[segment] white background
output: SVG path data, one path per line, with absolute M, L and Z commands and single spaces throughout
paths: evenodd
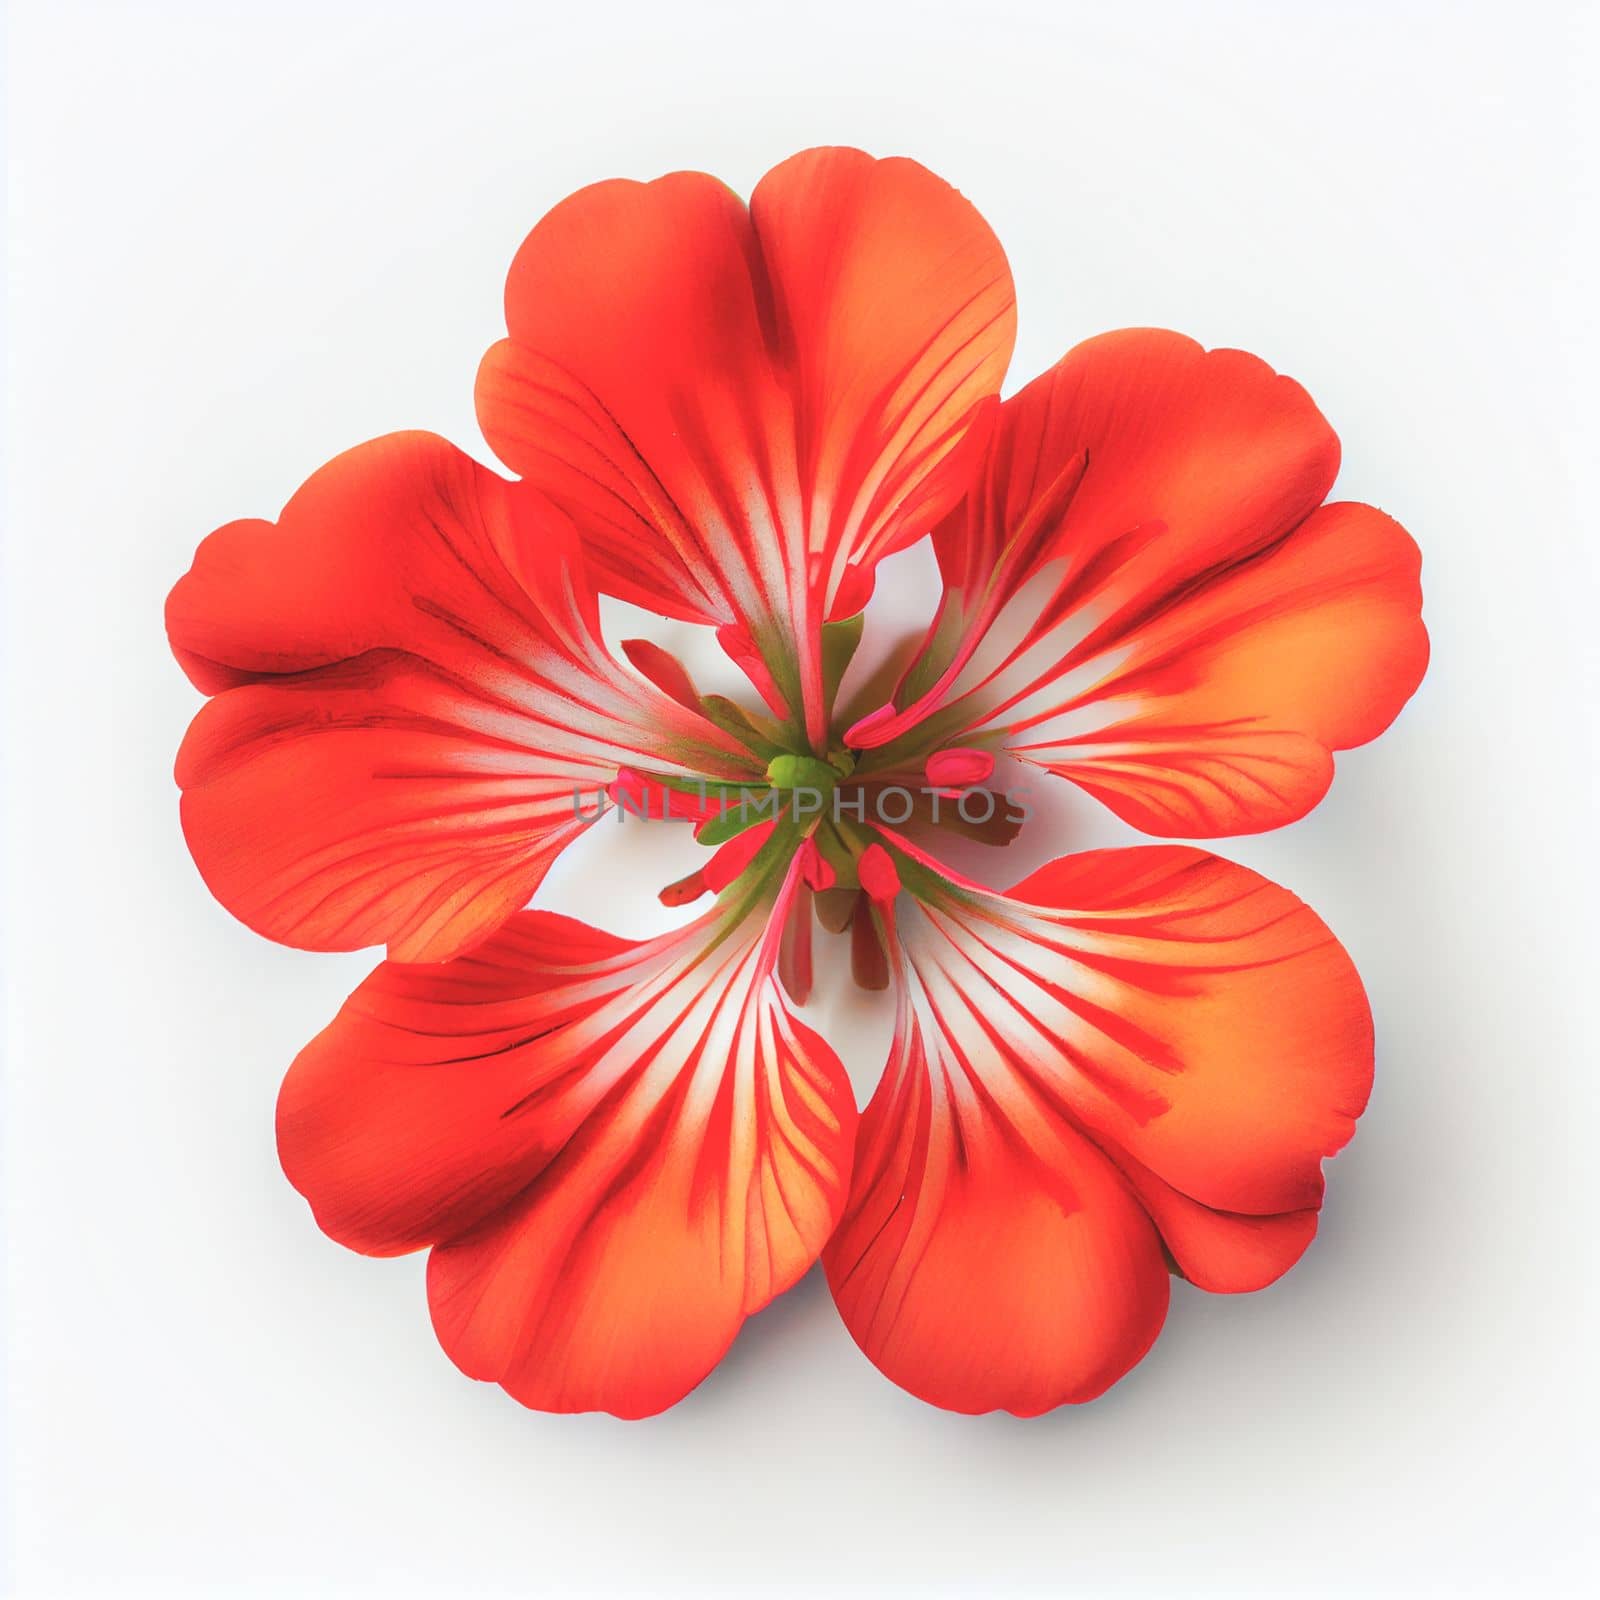
M 1132 1594 L 1564 1593 L 1592 1560 L 1595 878 L 1593 752 L 1593 500 L 1593 177 L 1578 100 L 1598 87 L 1579 5 L 849 4 L 302 4 L 19 4 L 11 20 L 7 637 L 9 703 L 7 1148 L 10 1583 L 18 1595 L 482 1595 L 680 1590 Z M 276 1168 L 271 1115 L 280 1072 L 370 963 L 273 948 L 210 901 L 182 848 L 169 764 L 197 699 L 165 652 L 160 604 L 204 532 L 237 515 L 272 515 L 305 474 L 346 445 L 403 425 L 437 429 L 480 453 L 470 394 L 514 246 L 546 207 L 588 180 L 700 166 L 747 190 L 770 163 L 818 141 L 914 155 L 965 189 L 1009 250 L 1023 318 L 1013 384 L 1096 330 L 1151 322 L 1256 351 L 1309 386 L 1344 438 L 1341 494 L 1382 504 L 1421 540 L 1435 659 L 1425 687 L 1382 742 L 1343 757 L 1332 798 L 1289 831 L 1223 846 L 1317 905 L 1357 957 L 1378 1016 L 1379 1086 L 1352 1148 L 1334 1164 L 1322 1236 L 1292 1277 L 1260 1296 L 1215 1299 L 1180 1285 L 1155 1353 L 1105 1400 L 1030 1423 L 941 1415 L 895 1390 L 854 1350 L 816 1276 L 749 1326 L 722 1367 L 679 1408 L 647 1424 L 534 1415 L 454 1372 L 429 1333 L 418 1259 L 366 1262 L 325 1241 Z M 621 842 L 561 872 L 556 903 L 626 929 L 617 877 L 647 896 L 693 853 L 678 836 Z M 846 1044 L 863 1085 L 876 1069 L 882 1018 L 857 1011 Z M 1056 848 L 1126 837 L 1091 807 L 1069 808 Z

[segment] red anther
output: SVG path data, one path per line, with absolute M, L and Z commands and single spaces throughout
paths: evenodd
M 901 885 L 898 872 L 891 856 L 881 845 L 874 843 L 868 846 L 857 862 L 858 877 L 862 888 L 872 900 L 886 904 L 893 901 L 900 891 Z
M 886 704 L 858 721 L 844 734 L 845 744 L 860 748 L 871 747 L 876 741 L 874 736 L 887 724 L 893 721 L 899 714 L 893 704 Z
M 664 887 L 659 891 L 658 899 L 665 907 L 676 907 L 690 903 L 707 893 L 709 888 L 703 870 L 698 870 Z
M 927 783 L 942 790 L 948 788 L 958 790 L 986 782 L 993 774 L 995 767 L 995 757 L 990 751 L 969 747 L 956 747 L 937 752 L 928 758 L 924 771 Z
M 837 883 L 837 875 L 833 867 L 822 854 L 813 837 L 806 837 L 797 854 L 798 865 L 801 878 L 807 887 L 818 892 L 831 888 Z
M 720 847 L 701 870 L 706 885 L 713 893 L 719 893 L 739 876 L 768 840 L 777 825 L 775 821 L 758 824 L 737 835 Z

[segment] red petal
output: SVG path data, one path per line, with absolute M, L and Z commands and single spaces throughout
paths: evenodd
M 1110 1150 L 1113 1159 L 1156 1225 L 1180 1273 L 1199 1287 L 1214 1293 L 1252 1292 L 1267 1286 L 1288 1271 L 1304 1253 L 1316 1233 L 1318 1214 L 1316 1207 L 1262 1216 L 1210 1208 L 1170 1187 L 1123 1152 Z
M 980 730 L 1002 735 L 1008 749 L 1091 790 L 1133 824 L 1151 832 L 1197 837 L 1260 831 L 1302 816 L 1320 798 L 1332 776 L 1331 752 L 1375 738 L 1418 685 L 1427 660 L 1415 544 L 1398 524 L 1368 506 L 1319 504 L 1337 470 L 1337 440 L 1302 389 L 1238 351 L 1206 351 L 1175 334 L 1139 329 L 1090 341 L 1002 407 L 979 488 L 935 538 L 949 587 L 942 621 L 906 682 L 917 697 L 899 716 L 851 730 L 852 744 L 883 745 L 939 708 L 962 707 L 940 721 L 946 739 Z
M 436 1331 L 450 1356 L 468 1375 L 500 1383 L 525 1405 L 560 1411 L 599 1409 L 636 1417 L 668 1407 L 706 1376 L 748 1316 L 806 1272 L 839 1215 L 856 1116 L 847 1080 L 830 1048 L 783 1009 L 770 973 L 774 953 L 758 919 L 735 927 L 721 910 L 670 936 L 636 945 L 545 913 L 521 913 L 471 955 L 440 967 L 381 966 L 291 1069 L 279 1103 L 279 1145 L 285 1169 L 330 1235 L 361 1251 L 389 1253 L 436 1245 L 427 1276 Z
M 697 621 L 744 624 L 767 652 L 777 638 L 800 655 L 808 716 L 821 715 L 812 635 L 824 619 L 861 602 L 875 561 L 926 532 L 960 494 L 971 461 L 961 453 L 972 423 L 996 393 L 1014 341 L 1015 314 L 1010 275 L 998 243 L 971 204 L 910 160 L 875 161 L 856 150 L 824 149 L 800 154 L 767 174 L 746 206 L 708 175 L 679 172 L 649 184 L 615 181 L 588 187 L 561 203 L 536 226 L 517 255 L 506 288 L 508 339 L 490 350 L 480 374 L 477 405 L 486 436 L 503 459 L 573 512 L 616 594 Z
M 563 515 L 533 491 L 503 481 L 439 438 L 403 433 L 360 446 L 324 467 L 291 500 L 278 523 L 234 522 L 208 537 L 167 603 L 171 644 L 196 684 L 217 697 L 196 716 L 177 761 L 186 837 L 207 884 L 230 911 L 267 936 L 302 947 L 346 950 L 381 942 L 406 959 L 442 959 L 474 942 L 529 898 L 557 852 L 599 809 L 598 791 L 630 760 L 671 772 L 735 773 L 748 767 L 723 733 L 621 670 L 601 646 L 594 600 L 577 577 L 573 534 Z
M 1087 852 L 1059 859 L 1015 886 L 1008 899 L 1030 906 L 1027 914 L 986 924 L 965 946 L 983 970 L 1001 974 L 1014 1007 L 1026 1005 L 1024 977 L 1039 982 L 1031 1023 L 1008 1009 L 1004 1022 L 1029 1049 L 1039 1026 L 1093 1064 L 1093 1078 L 1076 1073 L 1069 1083 L 1081 1117 L 1172 1186 L 1214 1208 L 1262 1215 L 1316 1206 L 1322 1196 L 1321 1160 L 1344 1147 L 1367 1100 L 1372 1080 L 1372 1027 L 1365 993 L 1349 957 L 1321 920 L 1292 894 L 1250 870 L 1182 846 Z
M 851 1201 L 824 1260 L 845 1320 L 870 1357 L 905 1388 L 952 1409 L 1033 1411 L 1092 1396 L 1138 1360 L 1158 1329 L 1164 1309 L 1161 1242 L 1197 1284 L 1226 1291 L 1259 1287 L 1291 1266 L 1310 1239 L 1322 1190 L 1321 1160 L 1346 1142 L 1371 1088 L 1371 1020 L 1355 971 L 1324 925 L 1290 894 L 1247 870 L 1185 848 L 1154 847 L 1064 857 L 1003 895 L 964 883 L 903 904 L 896 955 L 905 996 L 890 1069 L 863 1117 Z
M 1098 1149 L 1067 1122 L 1016 1088 L 998 1104 L 974 1064 L 959 1059 L 928 1008 L 927 996 L 912 972 L 904 974 L 899 1022 L 889 1070 L 863 1116 L 847 1212 L 823 1255 L 829 1283 L 845 1323 L 864 1352 L 890 1379 L 931 1404 L 968 1413 L 1004 1409 L 1023 1416 L 1094 1398 L 1142 1358 L 1161 1328 L 1169 1298 L 1168 1272 L 1156 1228 Z

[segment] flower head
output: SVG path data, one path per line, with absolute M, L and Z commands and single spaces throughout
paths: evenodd
M 1363 504 L 1328 504 L 1338 441 L 1303 390 L 1253 358 L 1150 329 L 1101 336 L 1001 403 L 1016 317 L 1005 256 L 972 205 L 916 163 L 820 149 L 781 164 L 745 204 L 704 174 L 585 188 L 543 218 L 516 256 L 506 294 L 508 335 L 483 361 L 478 414 L 512 481 L 430 434 L 399 434 L 356 448 L 315 473 L 275 522 L 235 522 L 209 536 L 167 606 L 173 650 L 207 696 L 178 757 L 186 838 L 211 891 L 263 935 L 311 950 L 387 945 L 388 957 L 292 1065 L 278 1105 L 282 1164 L 330 1236 L 373 1255 L 432 1248 L 427 1287 L 438 1337 L 459 1367 L 542 1409 L 653 1413 L 703 1379 L 748 1317 L 821 1259 L 846 1327 L 891 1379 L 942 1407 L 1031 1413 L 1098 1394 L 1139 1360 L 1162 1326 L 1171 1271 L 1218 1292 L 1260 1288 L 1291 1266 L 1315 1233 L 1324 1159 L 1347 1141 L 1371 1087 L 1372 1026 L 1358 977 L 1329 930 L 1285 889 L 1192 846 L 1153 845 L 1065 856 L 1003 893 L 943 865 L 942 832 L 1004 844 L 1021 824 L 995 777 L 1004 756 L 1076 783 L 1146 834 L 1199 839 L 1273 828 L 1306 813 L 1329 787 L 1335 752 L 1375 737 L 1414 690 L 1426 663 L 1415 546 L 1397 523 Z M 609 807 L 689 821 L 709 854 L 660 898 L 708 907 L 667 935 L 637 943 L 528 905 L 555 856 Z M 881 559 L 931 534 L 946 592 L 889 702 L 845 710 L 839 691 Z M 849 936 L 857 981 L 896 994 L 892 1059 L 860 1119 L 836 1050 L 794 1014 L 813 988 L 813 928 Z M 609 651 L 598 626 L 602 591 L 708 628 L 752 684 L 745 702 L 702 692 L 681 662 L 647 639 Z

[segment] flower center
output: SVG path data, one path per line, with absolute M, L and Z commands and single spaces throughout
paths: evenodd
M 1002 846 L 1014 838 L 1027 814 L 994 780 L 996 759 L 988 749 L 959 744 L 959 719 L 932 717 L 883 745 L 858 751 L 846 742 L 846 731 L 871 719 L 837 707 L 840 685 L 861 633 L 859 616 L 822 628 L 823 731 L 810 734 L 780 685 L 799 678 L 798 665 L 780 660 L 772 668 L 766 714 L 713 694 L 699 697 L 706 716 L 745 747 L 751 759 L 751 777 L 720 782 L 655 774 L 619 774 L 619 793 L 631 785 L 656 794 L 657 807 L 647 814 L 676 816 L 693 822 L 698 840 L 712 852 L 702 867 L 660 893 L 666 903 L 678 906 L 711 892 L 738 904 L 741 914 L 762 915 L 780 907 L 778 974 L 794 1000 L 802 1003 L 810 990 L 812 925 L 850 938 L 852 971 L 861 986 L 877 989 L 889 983 L 895 903 L 902 889 L 920 898 L 940 881 L 921 852 L 942 853 L 938 840 L 956 837 Z
M 846 752 L 827 761 L 812 755 L 786 752 L 773 758 L 767 766 L 766 775 L 771 788 L 782 792 L 798 794 L 804 792 L 814 795 L 818 801 L 825 802 L 843 778 L 848 777 L 854 771 L 854 759 Z

